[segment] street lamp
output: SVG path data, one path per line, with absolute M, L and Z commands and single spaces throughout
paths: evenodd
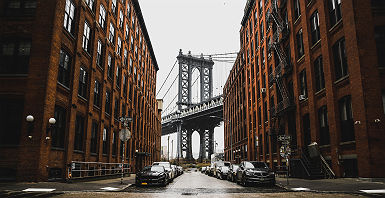
M 214 118 L 217 118 L 222 119 L 226 122 L 228 122 L 230 126 L 229 129 L 230 127 L 230 162 L 234 161 L 233 160 L 232 143 L 233 145 L 232 137 L 231 122 L 231 120 L 228 120 L 218 116 L 212 116 L 214 115 L 208 117 Z
M 46 131 L 46 138 L 44 139 L 49 140 L 51 139 L 50 136 L 51 131 L 53 128 L 56 122 L 56 119 L 54 118 L 50 118 L 48 121 L 49 124 Z
M 32 115 L 28 115 L 26 118 L 26 120 L 28 124 L 28 132 L 27 134 L 29 139 L 32 139 L 32 135 L 31 135 L 34 125 L 33 126 L 34 117 Z

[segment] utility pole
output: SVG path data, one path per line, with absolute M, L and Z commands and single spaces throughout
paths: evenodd
M 171 140 L 171 145 L 172 143 L 171 150 L 171 159 L 173 159 L 173 140 Z
M 167 153 L 167 161 L 169 161 L 169 144 L 170 136 L 168 136 L 168 140 Z

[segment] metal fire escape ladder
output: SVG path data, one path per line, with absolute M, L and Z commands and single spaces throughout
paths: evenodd
M 287 29 L 287 25 L 282 19 L 278 11 L 278 9 L 277 0 L 273 0 L 272 5 L 272 9 L 268 11 L 267 15 L 269 24 L 275 23 L 277 26 L 277 30 L 274 34 L 272 40 L 271 38 L 268 44 L 268 46 L 269 52 L 273 47 L 278 57 L 279 61 L 280 61 L 278 66 L 275 70 L 274 74 L 274 79 L 278 88 L 280 91 L 282 97 L 282 101 L 278 106 L 277 111 L 281 111 L 284 110 L 289 107 L 290 104 L 288 92 L 282 78 L 282 69 L 286 67 L 288 65 L 287 61 L 287 57 L 284 51 L 281 46 L 280 36 L 282 32 L 286 29 Z

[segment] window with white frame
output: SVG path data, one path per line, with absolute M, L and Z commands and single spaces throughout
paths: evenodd
M 110 25 L 109 38 L 109 42 L 113 44 L 114 44 L 115 38 L 115 28 L 113 24 L 111 22 Z
M 119 56 L 121 55 L 121 51 L 122 43 L 121 39 L 118 35 L 117 45 L 116 52 Z
M 106 17 L 106 10 L 102 4 L 100 4 L 99 19 L 99 25 L 104 29 L 105 29 Z
M 66 0 L 65 10 L 64 21 L 64 27 L 68 32 L 73 33 L 73 23 L 75 10 L 75 6 L 73 2 L 70 0 Z
M 319 20 L 319 16 L 318 11 L 315 11 L 312 15 L 310 19 L 311 29 L 312 43 L 313 45 L 317 43 L 320 39 L 320 33 Z
M 119 15 L 119 26 L 122 30 L 123 26 L 124 18 L 123 12 L 124 11 L 120 10 Z
M 94 9 L 94 0 L 87 0 L 85 1 L 89 8 L 93 11 Z
M 90 52 L 90 32 L 91 30 L 89 25 L 87 21 L 85 21 L 83 35 L 83 39 L 82 46 L 85 51 Z
M 111 10 L 114 15 L 116 16 L 116 11 L 117 5 L 116 7 L 117 3 L 116 0 L 112 0 L 111 6 Z
M 103 49 L 103 45 L 101 40 L 98 40 L 97 49 L 97 54 L 96 61 L 97 65 L 102 66 L 102 59 L 103 55 L 102 57 Z

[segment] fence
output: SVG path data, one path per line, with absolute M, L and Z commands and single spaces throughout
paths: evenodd
M 122 164 L 120 163 L 113 163 L 91 162 L 86 162 L 72 161 L 68 170 L 68 178 L 70 179 L 74 179 L 92 177 L 118 175 L 122 174 L 122 170 L 124 174 L 129 174 L 130 170 L 129 164 L 127 163 L 124 164 L 122 169 Z

